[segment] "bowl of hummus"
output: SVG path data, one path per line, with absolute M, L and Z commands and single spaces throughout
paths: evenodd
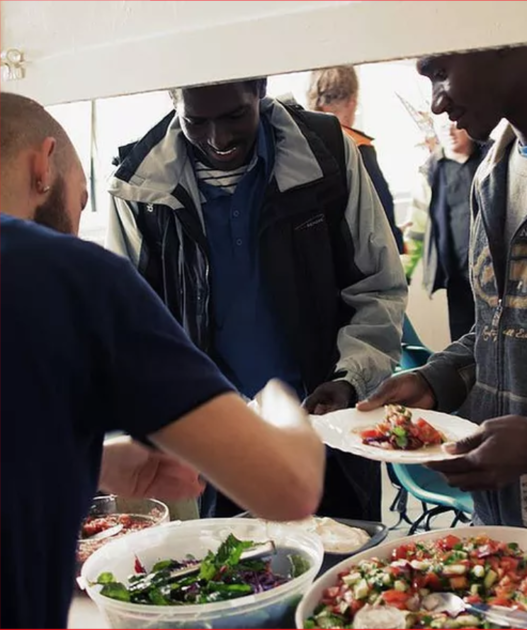
M 265 521 L 271 537 L 274 531 L 279 532 L 285 528 L 289 529 L 295 528 L 305 532 L 317 534 L 320 538 L 324 549 L 324 558 L 319 574 L 323 573 L 344 559 L 355 554 L 379 545 L 387 536 L 388 528 L 379 522 L 334 518 L 320 516 L 313 516 L 300 521 L 280 522 Z M 251 518 L 251 514 L 245 513 L 241 517 Z

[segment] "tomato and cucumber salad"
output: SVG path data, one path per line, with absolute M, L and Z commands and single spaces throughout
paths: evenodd
M 469 603 L 483 603 L 527 610 L 527 555 L 514 543 L 502 543 L 483 536 L 461 539 L 453 534 L 434 541 L 418 541 L 396 547 L 393 551 L 390 559 L 384 560 L 373 558 L 360 562 L 339 575 L 337 583 L 326 590 L 312 617 L 306 623 L 305 628 L 352 628 L 354 616 L 365 606 L 382 607 L 387 606 L 407 611 L 407 628 L 469 628 L 486 627 L 480 619 L 469 614 L 462 614 L 454 619 L 443 613 L 432 613 L 424 609 L 422 602 L 425 597 L 435 592 L 453 592 Z
M 411 411 L 402 405 L 385 405 L 385 420 L 371 429 L 362 431 L 360 435 L 364 444 L 392 450 L 414 450 L 429 446 L 440 445 L 446 441 L 445 436 L 422 417 L 413 422 Z

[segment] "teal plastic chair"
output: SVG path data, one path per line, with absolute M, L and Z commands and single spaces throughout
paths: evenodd
M 396 371 L 402 371 L 419 367 L 425 364 L 432 353 L 430 349 L 423 345 L 408 317 L 405 315 L 403 326 L 402 344 L 402 354 L 399 366 Z
M 400 362 L 395 371 L 399 372 L 419 367 L 425 364 L 432 353 L 431 350 L 424 346 L 418 336 L 409 318 L 405 315 L 403 324 L 402 347 L 402 353 Z M 389 463 L 387 467 L 388 476 L 392 485 L 396 490 L 396 495 L 389 509 L 393 512 L 398 512 L 399 518 L 397 522 L 391 529 L 397 528 L 403 520 L 410 525 L 414 524 L 409 518 L 407 513 L 408 493 L 402 486 Z
M 458 522 L 467 523 L 471 521 L 474 506 L 471 495 L 458 489 L 450 487 L 441 475 L 421 465 L 411 465 L 391 464 L 392 471 L 398 482 L 405 491 L 420 501 L 423 508 L 422 514 L 412 523 L 408 533 L 412 536 L 421 526 L 426 531 L 430 530 L 432 520 L 435 516 L 452 511 L 454 515 L 451 527 L 455 527 Z
M 454 511 L 453 527 L 459 522 L 469 522 L 473 511 L 473 503 L 470 494 L 462 492 L 449 486 L 441 475 L 423 466 L 415 465 L 387 464 L 388 472 L 391 483 L 397 490 L 397 494 L 389 509 L 399 513 L 399 519 L 394 528 L 398 526 L 403 520 L 410 525 L 409 535 L 413 533 L 422 526 L 426 530 L 430 530 L 432 518 L 442 513 Z M 402 350 L 402 357 L 397 372 L 419 367 L 425 364 L 432 353 L 430 349 L 423 345 L 408 317 L 406 315 L 403 327 Z M 414 522 L 409 518 L 407 507 L 409 494 L 421 502 L 422 513 Z

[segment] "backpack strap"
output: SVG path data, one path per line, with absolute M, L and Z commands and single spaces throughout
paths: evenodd
M 346 190 L 347 190 L 347 169 L 345 153 L 344 135 L 339 120 L 335 115 L 305 110 L 301 105 L 295 102 L 280 102 L 294 119 L 303 123 L 321 139 L 329 152 L 337 162 L 342 179 Z

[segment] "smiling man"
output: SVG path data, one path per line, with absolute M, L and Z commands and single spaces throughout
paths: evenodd
M 473 437 L 455 445 L 452 450 L 463 456 L 429 465 L 447 476 L 449 483 L 474 492 L 476 522 L 488 525 L 527 526 L 527 112 L 527 47 L 521 47 L 430 57 L 420 60 L 417 69 L 431 80 L 433 88 L 432 110 L 436 114 L 446 113 L 474 139 L 486 140 L 503 117 L 510 123 L 495 143 L 476 174 L 472 194 L 474 222 L 472 227 L 470 252 L 472 288 L 476 305 L 476 321 L 473 330 L 443 352 L 434 354 L 424 368 L 389 379 L 361 408 L 367 410 L 391 402 L 450 412 L 460 409 L 460 414 L 482 425 L 482 430 Z
M 86 180 L 78 156 L 63 128 L 36 101 L 3 91 L 0 95 L 0 239 L 2 347 L 1 552 L 2 599 L 0 628 L 65 628 L 74 583 L 77 537 L 98 483 L 106 490 L 132 496 L 178 492 L 181 482 L 192 495 L 201 490 L 197 471 L 254 514 L 270 520 L 296 520 L 312 515 L 321 496 L 325 450 L 294 397 L 278 383 L 270 383 L 260 396 L 263 417 L 256 415 L 241 399 L 211 360 L 197 349 L 151 289 L 126 260 L 69 233 L 79 225 L 81 211 L 87 201 Z M 117 430 L 153 443 L 159 452 L 149 455 L 141 445 L 124 438 L 103 449 L 104 435 Z
M 251 398 L 272 375 L 292 385 L 310 412 L 319 414 L 352 406 L 391 373 L 399 357 L 401 329 L 407 288 L 390 227 L 353 142 L 344 137 L 336 117 L 301 111 L 265 97 L 265 80 L 253 80 L 174 91 L 175 109 L 139 142 L 120 149 L 121 163 L 111 183 L 112 201 L 107 245 L 115 252 L 128 256 L 191 336 L 247 398 Z M 337 454 L 328 460 L 326 493 L 321 510 L 331 516 L 380 519 L 380 466 L 349 455 Z

